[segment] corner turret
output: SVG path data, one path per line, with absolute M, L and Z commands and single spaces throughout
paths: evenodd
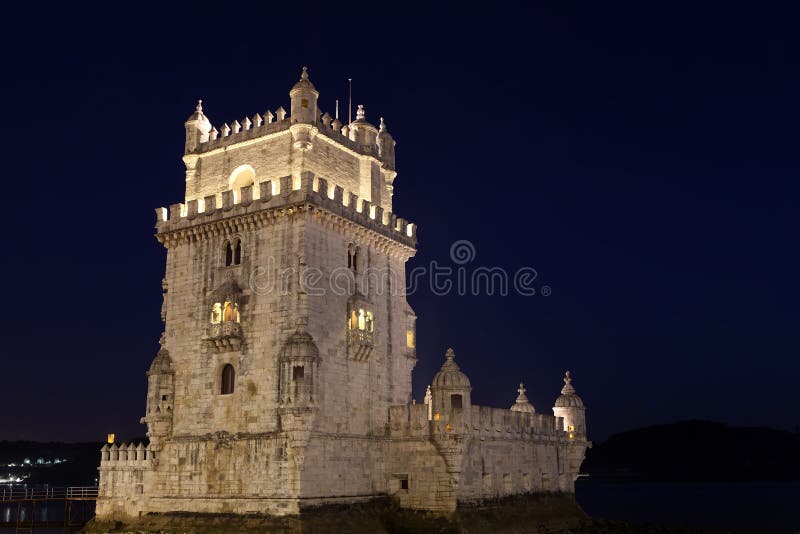
M 317 104 L 319 94 L 308 76 L 307 68 L 304 66 L 302 69 L 301 79 L 292 87 L 289 94 L 291 101 L 290 115 L 292 124 L 297 123 L 303 123 L 316 124 L 318 115 Z
M 522 382 L 520 382 L 518 390 L 518 396 L 516 400 L 515 404 L 510 407 L 510 411 L 516 411 L 534 414 L 535 412 L 534 406 L 530 402 L 526 395 L 526 390 Z
M 202 104 L 202 100 L 198 100 L 195 112 L 189 117 L 185 123 L 186 136 L 185 141 L 185 153 L 187 154 L 196 150 L 200 143 L 206 143 L 209 139 L 209 134 L 212 130 L 212 126 L 210 122 L 203 112 Z
M 364 106 L 359 103 L 356 115 L 356 120 L 349 125 L 349 135 L 350 139 L 360 145 L 372 146 L 376 144 L 378 132 L 377 128 L 366 120 L 366 114 Z
M 395 147 L 396 143 L 387 128 L 383 116 L 380 120 L 379 130 L 377 136 L 377 144 L 379 153 L 379 157 L 383 160 L 387 168 L 391 170 L 395 170 Z
M 439 371 L 434 377 L 431 384 L 432 403 L 435 420 L 437 414 L 456 414 L 469 415 L 471 408 L 471 385 L 469 379 L 460 369 L 455 360 L 455 353 L 451 347 L 446 352 L 446 360 Z
M 579 436 L 586 437 L 586 431 L 585 408 L 582 399 L 577 395 L 572 383 L 572 377 L 570 371 L 566 371 L 564 381 L 565 384 L 561 390 L 561 394 L 556 400 L 553 408 L 553 412 L 556 417 L 562 417 L 564 422 L 564 430 L 569 432 L 571 440 Z
M 150 449 L 154 451 L 160 450 L 163 441 L 172 435 L 174 392 L 174 369 L 171 357 L 164 345 L 164 338 L 162 334 L 161 347 L 147 372 L 148 382 L 148 388 L 146 414 L 139 422 L 147 425 L 147 435 L 150 441 Z

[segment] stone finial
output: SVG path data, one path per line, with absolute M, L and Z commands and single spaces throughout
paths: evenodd
M 235 120 L 232 124 L 232 134 L 236 134 L 240 132 L 242 127 L 238 120 Z
M 212 141 L 217 139 L 219 135 L 219 132 L 216 127 L 213 127 L 209 134 L 210 136 L 210 140 L 212 140 Z
M 327 112 L 323 114 L 321 118 L 322 122 L 325 126 L 329 126 L 331 122 L 332 118 Z
M 221 132 L 223 137 L 228 137 L 226 136 L 230 135 L 231 130 L 230 126 L 226 123 L 224 123 L 221 129 Z
M 337 116 L 331 123 L 331 128 L 335 131 L 341 133 L 342 125 L 341 121 L 340 121 Z
M 252 123 L 248 116 L 243 118 L 242 125 L 244 130 L 248 130 L 252 127 Z
M 279 122 L 284 120 L 284 117 L 285 119 L 287 113 L 285 109 L 281 106 L 276 110 L 276 117 Z
M 448 348 L 446 352 L 446 359 L 449 361 L 453 361 L 455 357 L 455 353 L 453 349 L 452 348 Z
M 263 121 L 262 117 L 257 113 L 253 115 L 252 122 L 254 126 L 255 127 L 259 127 L 262 125 Z
M 308 67 L 304 66 L 302 68 L 301 78 L 299 79 L 303 80 L 307 80 L 308 79 L 308 75 L 307 68 Z
M 565 384 L 561 391 L 562 394 L 566 395 L 575 394 L 575 390 L 571 383 L 572 383 L 572 377 L 571 373 L 568 369 L 565 374 L 564 382 Z
M 198 102 L 196 106 L 196 111 L 200 113 L 202 113 L 203 109 L 202 104 L 202 99 L 198 99 Z
M 359 104 L 358 106 L 356 118 L 358 120 L 365 120 L 365 110 L 363 105 Z
M 518 390 L 518 396 L 516 400 L 514 405 L 510 409 L 513 411 L 526 412 L 531 413 L 535 413 L 535 410 L 533 406 L 530 402 L 526 395 L 526 390 L 523 383 L 520 382 Z
M 271 124 L 273 121 L 275 117 L 271 110 L 268 110 L 264 115 L 265 121 L 266 119 L 267 124 Z

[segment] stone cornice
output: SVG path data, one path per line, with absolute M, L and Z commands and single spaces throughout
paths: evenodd
M 415 254 L 416 237 L 414 226 L 390 213 L 384 214 L 381 208 L 363 200 L 360 204 L 353 194 L 345 205 L 340 186 L 334 189 L 332 199 L 327 192 L 327 184 L 324 179 L 318 179 L 318 191 L 313 189 L 313 175 L 304 172 L 300 189 L 291 190 L 291 177 L 285 177 L 280 184 L 281 195 L 271 196 L 272 186 L 271 182 L 261 182 L 262 198 L 250 200 L 252 192 L 244 190 L 240 204 L 233 204 L 232 191 L 223 193 L 223 208 L 214 208 L 212 200 L 207 203 L 203 212 L 198 212 L 196 199 L 185 204 L 172 205 L 168 211 L 160 207 L 156 238 L 167 247 L 186 242 L 190 242 L 269 226 L 285 218 L 302 218 L 315 221 L 325 227 L 356 238 L 394 256 L 407 259 Z

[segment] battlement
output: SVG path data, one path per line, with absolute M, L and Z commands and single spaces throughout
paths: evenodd
M 424 404 L 396 405 L 389 408 L 389 426 L 392 437 L 423 437 L 438 433 L 468 433 L 483 439 L 525 438 L 530 439 L 567 439 L 568 435 L 563 429 L 563 418 L 543 414 L 534 414 L 484 406 L 472 406 L 467 419 L 462 412 L 434 413 L 432 419 L 428 421 L 428 406 Z
M 234 120 L 231 124 L 225 123 L 218 129 L 213 127 L 206 138 L 201 138 L 196 148 L 186 153 L 199 155 L 217 149 L 244 142 L 289 130 L 293 122 L 283 107 L 279 107 L 274 114 L 269 110 L 263 115 L 255 114 L 251 117 L 244 117 L 241 122 Z M 361 144 L 351 139 L 342 132 L 348 129 L 349 125 L 343 125 L 336 119 L 332 120 L 329 114 L 320 112 L 316 120 L 310 124 L 319 132 L 337 143 L 359 154 L 381 159 L 377 143 L 367 144 Z M 296 121 L 294 124 L 303 124 Z
M 132 442 L 129 444 L 105 444 L 101 450 L 101 468 L 124 468 L 128 467 L 151 468 L 155 457 L 155 452 L 146 447 L 141 443 L 135 444 Z
M 277 180 L 269 180 L 237 190 L 227 190 L 219 194 L 156 209 L 156 228 L 159 235 L 225 219 L 250 215 L 278 208 L 280 214 L 292 214 L 291 205 L 310 203 L 413 248 L 416 244 L 416 225 L 401 218 L 366 200 L 361 200 L 356 194 L 346 191 L 340 186 L 330 187 L 326 179 L 314 176 L 312 172 L 303 172 L 300 177 L 285 176 Z

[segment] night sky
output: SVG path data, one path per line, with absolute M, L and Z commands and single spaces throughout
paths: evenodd
M 510 407 L 521 379 L 537 411 L 549 413 L 565 369 L 573 370 L 576 389 L 587 405 L 590 439 L 601 440 L 620 430 L 692 418 L 794 429 L 800 422 L 796 390 L 800 378 L 798 229 L 800 81 L 797 10 L 768 3 L 663 2 L 659 7 L 593 2 L 535 9 L 488 4 L 479 12 L 402 11 L 399 3 L 384 13 L 378 4 L 329 12 L 265 4 L 264 11 L 228 13 L 192 8 L 180 13 L 48 11 L 5 17 L 2 41 L 2 177 L 5 188 L 4 323 L 0 439 L 102 440 L 108 431 L 122 439 L 143 436 L 147 369 L 158 348 L 165 250 L 154 238 L 154 208 L 184 200 L 183 123 L 200 97 L 214 125 L 289 105 L 288 92 L 305 64 L 320 94 L 320 108 L 333 113 L 335 99 L 347 100 L 347 78 L 353 78 L 354 103 L 363 103 L 373 124 L 383 115 L 398 144 L 394 212 L 419 224 L 419 250 L 408 269 L 436 262 L 450 266 L 450 244 L 470 240 L 477 255 L 466 267 L 536 268 L 535 287 L 550 286 L 550 296 L 437 296 L 423 288 L 409 298 L 418 316 L 418 364 L 414 374 L 414 396 L 419 400 L 449 345 L 473 384 L 473 403 Z

